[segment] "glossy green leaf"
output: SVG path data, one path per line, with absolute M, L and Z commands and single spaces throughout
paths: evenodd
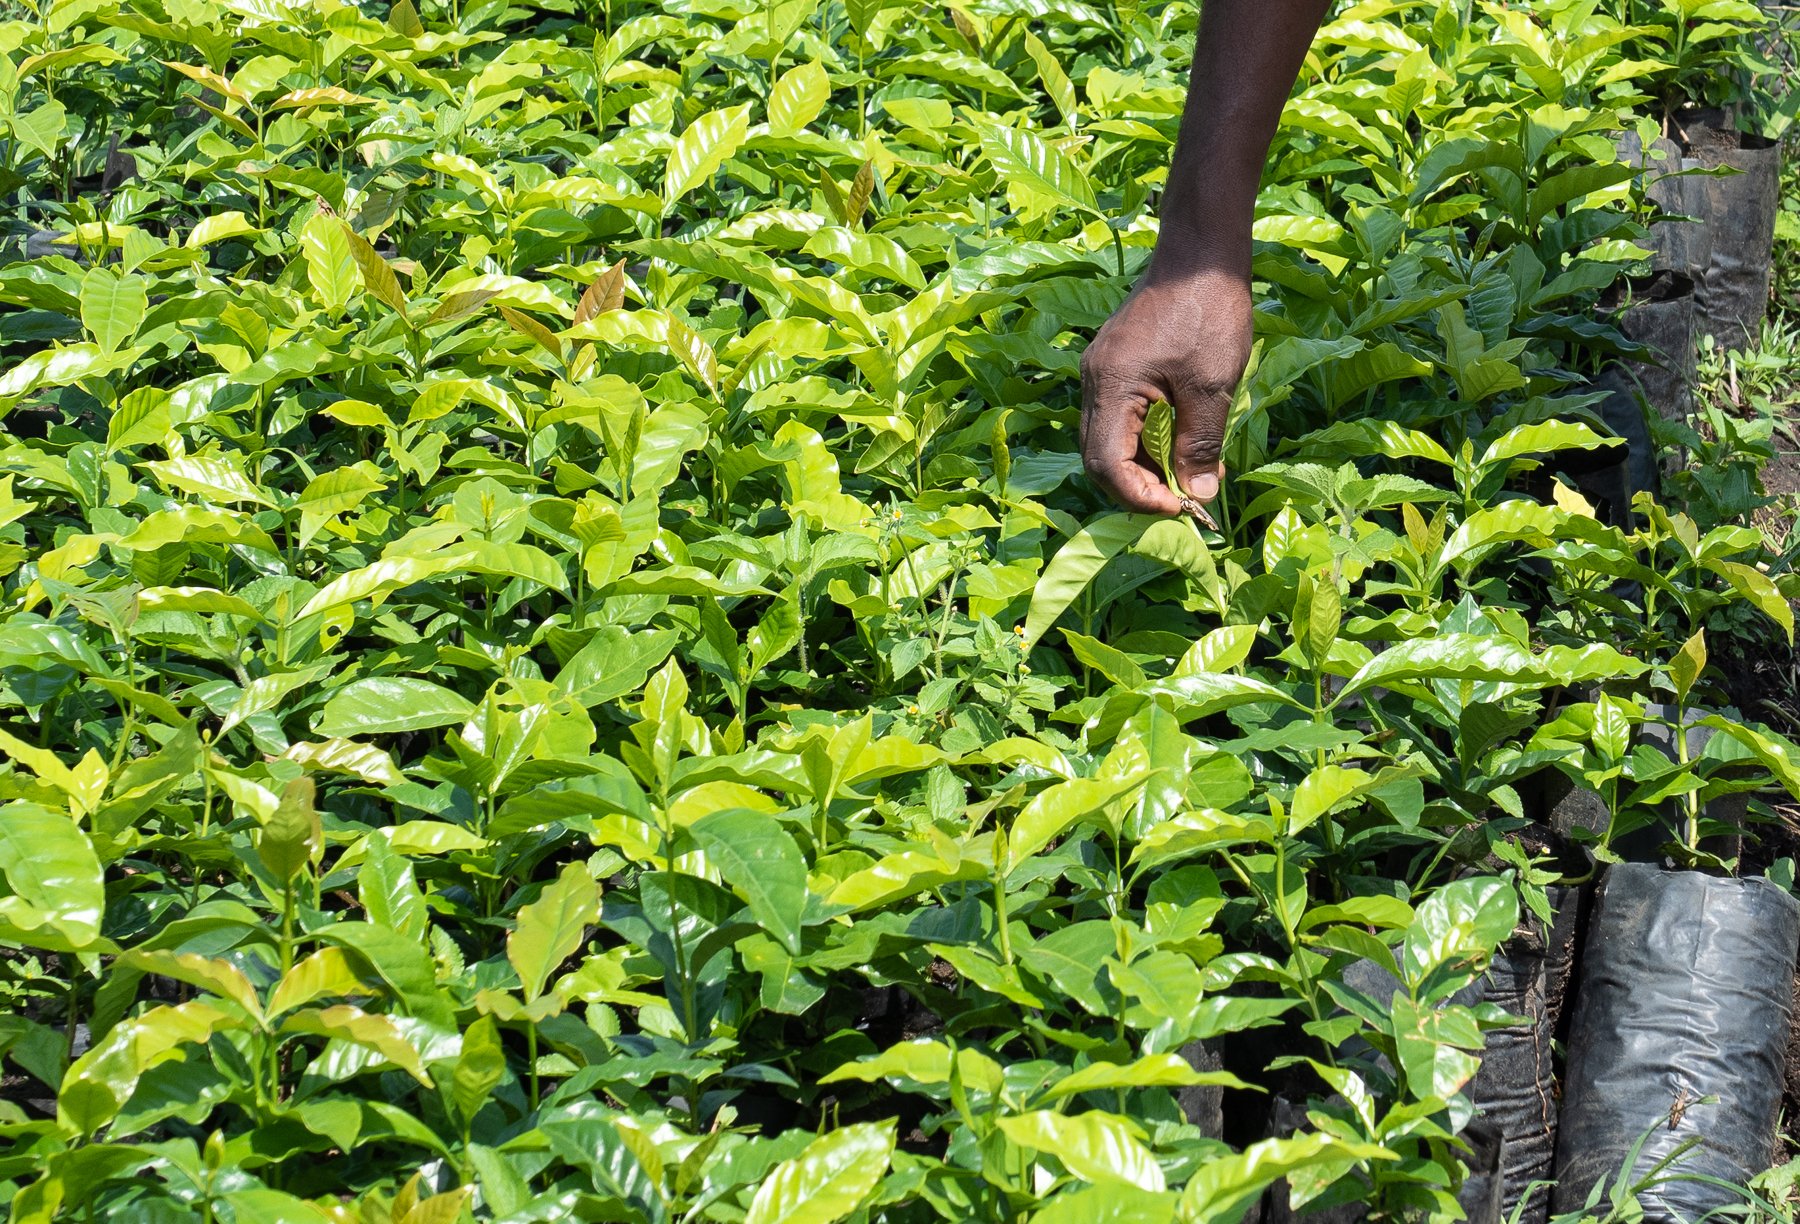
M 81 283 L 81 311 L 83 324 L 104 351 L 113 352 L 123 348 L 135 338 L 144 320 L 148 307 L 148 294 L 141 279 L 133 274 L 120 275 L 106 269 L 94 268 L 87 273 Z
M 1008 194 L 1032 215 L 1059 209 L 1072 209 L 1098 216 L 1095 190 L 1086 173 L 1060 148 L 1033 131 L 999 125 L 981 125 L 979 129 L 982 150 L 999 176 Z
M 800 952 L 801 922 L 807 903 L 806 865 L 798 846 L 776 819 L 748 808 L 710 813 L 690 826 L 689 832 L 731 889 L 744 899 L 761 928 L 794 954 Z
M 6 937 L 30 944 L 35 943 L 33 933 L 46 926 L 77 948 L 97 940 L 106 903 L 101 865 L 88 837 L 67 813 L 57 812 L 28 801 L 15 801 L 0 809 L 0 865 L 12 894 L 0 900 L 0 917 L 12 930 Z
M 664 210 L 673 206 L 681 197 L 710 180 L 713 175 L 742 145 L 747 135 L 750 104 L 745 104 L 703 114 L 685 129 L 670 153 L 666 165 L 662 194 Z
M 359 278 L 353 253 L 343 226 L 334 218 L 319 212 L 307 222 L 301 233 L 301 248 L 305 262 L 307 280 L 318 300 L 330 311 L 342 310 L 359 286 Z
M 1393 1160 L 1396 1155 L 1375 1144 L 1350 1142 L 1314 1131 L 1287 1138 L 1268 1139 L 1252 1144 L 1240 1153 L 1222 1156 L 1204 1164 L 1184 1188 L 1179 1206 L 1181 1219 L 1196 1221 L 1235 1221 L 1268 1186 L 1291 1174 L 1323 1165 L 1372 1160 Z
M 326 704 L 317 729 L 324 735 L 342 737 L 414 731 L 466 721 L 475 711 L 472 703 L 441 685 L 411 677 L 380 677 L 354 681 L 342 687 Z
M 855 1211 L 873 1191 L 886 1172 L 895 1144 L 893 1123 L 856 1123 L 818 1137 L 800 1154 L 777 1165 L 759 1185 L 744 1218 L 746 1224 L 831 1224 Z
M 536 900 L 521 908 L 507 942 L 507 958 L 519 976 L 526 1001 L 538 999 L 552 973 L 582 946 L 588 929 L 598 918 L 600 888 L 580 863 L 569 863 Z
M 998 1119 L 999 1129 L 1016 1144 L 1053 1156 L 1077 1176 L 1093 1183 L 1121 1183 L 1154 1192 L 1165 1189 L 1165 1176 L 1150 1150 L 1143 1145 L 1141 1131 L 1126 1119 L 1108 1113 L 1092 1112 L 1072 1116 L 1041 1110 Z
M 1140 537 L 1151 524 L 1160 520 L 1150 516 L 1111 513 L 1103 515 L 1085 526 L 1064 544 L 1045 568 L 1034 589 L 1024 628 L 1024 643 L 1027 649 L 1036 644 L 1049 629 L 1082 594 L 1107 563 Z

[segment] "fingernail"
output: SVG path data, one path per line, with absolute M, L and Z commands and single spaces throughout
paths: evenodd
M 1219 483 L 1216 474 L 1210 473 L 1203 473 L 1194 478 L 1190 487 L 1194 497 L 1203 502 L 1211 501 L 1218 493 Z

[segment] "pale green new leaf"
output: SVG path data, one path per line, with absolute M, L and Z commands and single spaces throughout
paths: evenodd
M 744 104 L 707 113 L 690 124 L 677 141 L 667 160 L 662 196 L 663 209 L 668 212 L 680 198 L 709 180 L 719 167 L 741 147 L 748 133 L 748 120 L 751 104 Z
M 744 1224 L 833 1224 L 857 1209 L 885 1176 L 896 1143 L 893 1122 L 852 1124 L 817 1138 L 797 1156 L 781 1162 L 759 1185 L 744 1218 Z
M 980 124 L 980 145 L 1010 197 L 1032 215 L 1068 209 L 1099 217 L 1094 188 L 1086 173 L 1062 150 L 1033 131 L 993 124 Z
M 302 230 L 300 243 L 306 266 L 308 282 L 319 301 L 331 312 L 341 311 L 359 286 L 360 281 L 353 252 L 344 228 L 336 218 L 318 212 L 309 220 Z
M 147 312 L 148 294 L 141 277 L 131 274 L 118 274 L 106 268 L 97 267 L 89 270 L 81 282 L 81 308 L 82 322 L 101 349 L 110 353 L 121 349 L 135 338 Z
M 1156 1192 L 1166 1188 L 1165 1177 L 1152 1152 L 1143 1144 L 1139 1127 L 1118 1115 L 1096 1112 L 1070 1116 L 1044 1110 L 998 1119 L 999 1128 L 1015 1143 L 1055 1157 L 1076 1176 L 1093 1183 L 1121 1183 Z
M 543 890 L 538 899 L 520 909 L 514 928 L 507 941 L 507 956 L 520 978 L 526 1002 L 536 1001 L 553 971 L 582 945 L 588 927 L 598 919 L 600 888 L 580 862 L 567 863 L 556 880 Z
M 804 130 L 823 110 L 830 96 L 830 78 L 823 66 L 816 61 L 797 66 L 785 72 L 777 82 L 768 104 L 768 122 L 771 135 L 789 136 Z

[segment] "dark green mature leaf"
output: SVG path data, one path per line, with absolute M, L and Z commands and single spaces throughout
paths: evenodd
M 693 824 L 689 831 L 729 886 L 745 900 L 756 920 L 768 934 L 794 954 L 800 951 L 801 923 L 807 902 L 806 863 L 793 839 L 774 818 L 745 808 L 710 813 Z

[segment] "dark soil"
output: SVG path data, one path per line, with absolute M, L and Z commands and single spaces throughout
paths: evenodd
M 1800 494 L 1800 452 L 1788 451 L 1779 452 L 1764 465 L 1762 476 L 1766 491 L 1772 496 L 1787 498 Z M 1770 508 L 1791 518 L 1793 514 L 1793 504 L 1789 502 Z M 1786 532 L 1778 532 L 1775 538 L 1780 538 Z
M 1778 1138 L 1781 1149 L 1778 1153 L 1778 1159 L 1785 1159 L 1800 1155 L 1800 1021 L 1790 1026 L 1790 1033 L 1784 1056 L 1784 1086 L 1782 1116 Z M 1796 973 L 1794 984 L 1794 1015 L 1800 1019 L 1800 973 Z

